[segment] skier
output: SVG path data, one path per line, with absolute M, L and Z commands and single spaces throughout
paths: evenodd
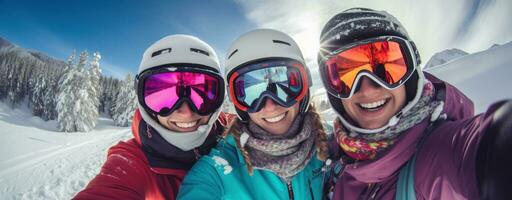
M 201 158 L 186 176 L 177 199 L 322 199 L 323 161 L 327 155 L 326 136 L 318 115 L 309 104 L 309 88 L 311 84 L 311 78 L 299 48 L 293 39 L 284 33 L 269 29 L 258 29 L 240 36 L 230 47 L 226 61 L 226 79 L 229 85 L 229 95 L 237 111 L 238 118 L 230 128 L 229 135 L 214 148 L 209 155 Z M 272 79 L 264 80 L 270 73 L 275 73 Z
M 474 116 L 473 103 L 456 88 L 421 70 L 419 53 L 416 47 L 399 21 L 385 11 L 379 11 L 363 8 L 354 8 L 339 13 L 329 20 L 321 32 L 318 62 L 322 80 L 327 91 L 330 104 L 339 116 L 334 124 L 336 143 L 332 146 L 340 160 L 332 169 L 333 179 L 326 188 L 333 189 L 333 199 L 504 199 L 512 197 L 511 189 L 512 170 L 512 101 L 501 101 L 491 105 L 485 113 Z
M 138 72 L 136 83 L 138 102 L 138 108 L 135 112 L 132 124 L 132 130 L 133 138 L 125 142 L 120 142 L 109 149 L 107 159 L 100 172 L 87 186 L 84 190 L 77 194 L 74 199 L 175 199 L 184 176 L 191 167 L 201 156 L 209 153 L 210 149 L 217 144 L 217 139 L 223 132 L 227 123 L 227 116 L 220 112 L 224 97 L 224 81 L 220 73 L 219 63 L 215 52 L 210 46 L 196 37 L 185 35 L 172 35 L 163 38 L 152 45 L 145 51 Z

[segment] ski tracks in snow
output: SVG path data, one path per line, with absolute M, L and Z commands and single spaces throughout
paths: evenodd
M 87 184 L 99 171 L 106 158 L 108 148 L 122 140 L 126 140 L 132 137 L 129 129 L 124 129 L 111 133 L 98 134 L 91 139 L 54 147 L 30 153 L 20 157 L 2 162 L 2 166 L 7 166 L 0 171 L 0 199 L 70 199 L 79 191 L 83 189 Z

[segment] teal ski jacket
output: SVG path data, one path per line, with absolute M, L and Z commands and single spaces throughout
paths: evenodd
M 195 199 L 199 200 L 210 199 L 277 199 L 286 200 L 290 199 L 299 200 L 319 200 L 323 198 L 323 185 L 324 173 L 322 169 L 324 162 L 317 159 L 315 154 L 304 169 L 293 178 L 290 184 L 288 184 L 273 172 L 268 170 L 256 169 L 253 170 L 253 176 L 249 175 L 246 164 L 240 151 L 236 146 L 235 140 L 232 135 L 228 135 L 226 138 L 221 140 L 216 147 L 211 150 L 210 154 L 201 158 L 187 174 L 182 184 L 177 198 L 186 200 Z

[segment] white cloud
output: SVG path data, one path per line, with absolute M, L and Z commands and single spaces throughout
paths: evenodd
M 512 40 L 512 26 L 509 25 L 512 18 L 512 1 L 506 0 L 499 0 L 486 2 L 486 7 L 478 10 L 474 19 L 463 34 L 458 35 L 463 28 L 465 20 L 470 14 L 472 1 L 466 0 L 454 0 L 450 1 L 440 0 L 424 0 L 420 1 L 400 0 L 373 1 L 349 0 L 338 1 L 326 0 L 307 1 L 289 0 L 276 1 L 272 0 L 255 1 L 245 0 L 239 0 L 236 2 L 244 8 L 247 18 L 255 23 L 261 28 L 273 28 L 289 34 L 297 41 L 312 72 L 314 81 L 315 87 L 322 87 L 319 78 L 315 78 L 318 74 L 316 59 L 318 48 L 320 31 L 326 22 L 334 15 L 346 9 L 356 7 L 365 7 L 377 10 L 384 10 L 395 16 L 405 27 L 411 37 L 418 46 L 424 65 L 433 54 L 448 48 L 460 48 L 470 53 L 486 49 L 495 43 L 503 43 Z

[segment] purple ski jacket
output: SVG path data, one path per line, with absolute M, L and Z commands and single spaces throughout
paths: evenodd
M 445 88 L 444 112 L 447 116 L 447 120 L 434 127 L 428 136 L 424 140 L 420 149 L 416 150 L 416 146 L 428 125 L 430 123 L 428 119 L 402 133 L 397 142 L 392 146 L 382 152 L 376 160 L 362 161 L 346 165 L 336 182 L 333 199 L 338 200 L 345 199 L 349 200 L 362 199 L 395 199 L 398 176 L 401 168 L 416 151 L 417 156 L 416 160 L 414 184 L 417 199 L 478 199 L 479 195 L 476 178 L 476 158 L 479 141 L 489 123 L 496 108 L 492 105 L 485 113 L 474 116 L 474 107 L 472 101 L 453 86 L 429 74 L 425 73 L 426 78 L 430 80 L 437 89 L 441 87 Z M 337 148 L 333 151 L 342 151 L 338 145 L 331 145 Z

